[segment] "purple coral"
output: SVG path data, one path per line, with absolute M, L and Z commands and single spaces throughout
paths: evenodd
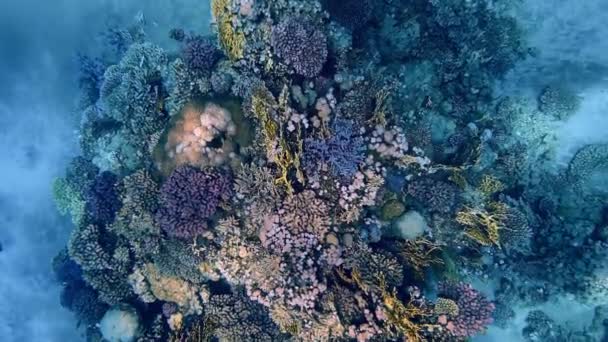
M 323 32 L 315 28 L 311 22 L 297 18 L 290 17 L 272 28 L 271 43 L 273 48 L 277 55 L 285 61 L 285 63 L 293 67 L 297 74 L 307 77 L 315 77 L 320 73 L 327 59 L 328 54 L 327 43 L 327 37 Z
M 416 180 L 410 183 L 407 189 L 407 193 L 413 197 L 428 209 L 428 210 L 443 213 L 450 213 L 456 204 L 458 195 L 458 189 L 454 184 L 427 178 Z
M 355 135 L 353 122 L 345 119 L 336 119 L 332 126 L 332 131 L 333 135 L 328 139 L 322 140 L 307 138 L 305 142 L 304 168 L 311 177 L 316 178 L 319 167 L 319 163 L 324 163 L 328 164 L 332 173 L 336 176 L 344 178 L 352 178 L 363 161 L 365 148 L 364 139 L 360 136 Z
M 470 337 L 483 331 L 487 326 L 493 322 L 492 316 L 496 306 L 482 294 L 476 290 L 469 284 L 462 282 L 447 282 L 443 282 L 438 285 L 438 292 L 439 296 L 453 300 L 458 305 L 458 313 L 454 317 L 450 317 L 449 320 L 440 319 L 440 321 L 445 322 L 447 330 L 454 336 L 459 337 Z
M 86 194 L 86 210 L 89 219 L 93 222 L 103 226 L 110 224 L 114 221 L 116 213 L 120 208 L 121 204 L 116 187 L 118 180 L 117 176 L 108 171 L 104 171 L 96 177 Z
M 210 71 L 213 66 L 219 57 L 217 48 L 216 47 L 211 40 L 198 36 L 194 36 L 186 38 L 182 52 L 182 56 L 186 65 L 192 70 L 201 71 Z
M 211 169 L 202 171 L 190 166 L 181 166 L 174 170 L 161 189 L 160 206 L 156 216 L 160 226 L 169 236 L 181 238 L 189 238 L 200 234 L 207 230 L 207 221 L 216 211 L 221 201 L 228 198 L 232 192 L 232 179 L 224 173 Z

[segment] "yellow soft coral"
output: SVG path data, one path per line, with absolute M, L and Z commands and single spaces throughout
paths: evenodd
M 211 5 L 213 15 L 217 24 L 218 36 L 220 44 L 230 59 L 234 61 L 243 58 L 245 45 L 245 37 L 244 33 L 236 30 L 233 25 L 233 20 L 235 17 L 231 11 L 231 5 L 230 0 L 212 0 Z
M 487 175 L 484 175 L 478 188 L 479 191 L 486 196 L 490 196 L 505 189 L 504 184 L 499 180 L 493 176 L 485 174 Z
M 279 168 L 279 175 L 276 181 L 277 184 L 282 184 L 286 187 L 288 192 L 292 193 L 293 189 L 288 178 L 289 170 L 294 166 L 298 178 L 302 177 L 300 169 L 300 164 L 299 153 L 292 153 L 286 140 L 278 123 L 271 118 L 271 113 L 276 102 L 270 93 L 264 89 L 261 88 L 254 91 L 251 100 L 251 111 L 259 121 L 262 128 L 264 139 L 264 143 L 269 157 Z M 298 148 L 301 152 L 302 146 L 301 139 L 298 139 Z
M 435 265 L 441 265 L 443 262 L 439 255 L 441 252 L 441 246 L 424 238 L 419 238 L 413 241 L 407 240 L 401 244 L 401 255 L 410 267 L 412 267 L 415 273 L 418 277 L 422 278 L 425 268 Z
M 380 287 L 382 290 L 381 296 L 384 309 L 387 319 L 387 325 L 392 329 L 404 335 L 409 342 L 419 342 L 423 341 L 421 334 L 422 330 L 428 325 L 415 323 L 414 321 L 422 317 L 429 316 L 431 312 L 423 308 L 415 306 L 411 303 L 405 304 L 398 299 L 395 290 L 389 291 L 387 288 L 386 283 L 383 277 L 379 278 Z
M 456 221 L 466 227 L 465 234 L 482 245 L 487 246 L 495 245 L 500 247 L 500 231 L 503 227 L 503 221 L 504 221 L 507 208 L 503 203 L 497 202 L 492 202 L 487 205 L 487 209 L 475 208 L 466 208 L 457 214 Z

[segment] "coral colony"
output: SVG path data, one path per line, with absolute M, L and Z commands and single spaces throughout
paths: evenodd
M 601 196 L 592 185 L 593 174 L 608 167 L 608 146 L 590 144 L 578 152 L 564 171 L 546 173 L 554 140 L 552 125 L 572 114 L 579 100 L 567 90 L 551 86 L 539 94 L 537 106 L 516 98 L 496 98 L 491 91 L 496 81 L 527 55 L 528 48 L 507 7 L 489 1 L 255 0 L 211 0 L 214 36 L 205 37 L 176 28 L 166 28 L 178 49 L 166 51 L 148 40 L 141 26 L 107 32 L 107 55 L 81 58 L 81 153 L 53 185 L 58 209 L 72 218 L 74 228 L 67 246 L 52 263 L 64 289 L 60 302 L 77 316 L 89 341 L 464 341 L 512 318 L 514 305 L 540 304 L 559 292 L 586 299 L 607 290 L 608 285 L 593 274 L 605 259 L 608 223 Z M 564 341 L 565 331 L 539 312 L 527 318 L 526 338 L 532 341 Z M 470 283 L 494 278 L 499 284 L 494 293 L 481 292 Z

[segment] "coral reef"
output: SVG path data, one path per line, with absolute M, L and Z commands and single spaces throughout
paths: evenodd
M 74 159 L 52 188 L 59 212 L 71 215 L 74 226 L 67 248 L 53 262 L 63 289 L 60 302 L 87 325 L 87 340 L 188 341 L 464 341 L 484 332 L 495 318 L 502 327 L 508 325 L 517 305 L 540 305 L 556 295 L 566 295 L 590 302 L 607 291 L 606 280 L 595 273 L 608 261 L 605 190 L 597 179 L 608 166 L 605 144 L 583 146 L 565 168 L 554 161 L 557 125 L 578 109 L 578 98 L 565 90 L 551 85 L 531 101 L 494 94 L 496 82 L 529 53 L 522 32 L 511 15 L 511 6 L 504 1 L 211 0 L 215 39 L 185 29 L 166 27 L 171 41 L 166 51 L 146 40 L 145 25 L 111 31 L 100 55 L 81 58 L 82 123 L 79 134 L 83 155 Z M 553 339 L 547 318 L 534 312 L 523 337 Z M 477 291 L 469 284 L 498 284 L 494 294 Z

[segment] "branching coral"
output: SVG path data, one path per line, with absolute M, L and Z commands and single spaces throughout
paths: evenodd
M 211 320 L 216 326 L 214 332 L 217 337 L 224 341 L 276 341 L 280 339 L 280 333 L 276 325 L 269 319 L 267 310 L 262 306 L 248 300 L 243 294 L 238 293 L 234 295 L 217 295 L 211 297 L 207 313 Z
M 580 98 L 570 90 L 556 86 L 547 86 L 542 91 L 539 98 L 539 109 L 543 112 L 554 116 L 562 120 L 564 120 L 575 113 L 580 104 Z
M 326 61 L 328 53 L 327 44 L 327 39 L 324 33 L 318 29 L 311 23 L 301 18 L 289 17 L 281 22 L 272 29 L 271 43 L 276 54 L 287 64 L 294 68 L 295 72 L 306 77 L 315 77 L 320 73 Z
M 164 123 L 161 103 L 164 97 L 162 83 L 162 77 L 168 61 L 166 54 L 163 50 L 149 43 L 135 44 L 131 46 L 119 64 L 109 67 L 106 71 L 100 93 L 105 112 L 113 119 L 124 124 L 127 128 L 141 140 L 147 135 L 157 131 Z
M 438 322 L 446 327 L 452 336 L 459 337 L 470 337 L 483 331 L 488 325 L 492 323 L 492 314 L 495 308 L 494 304 L 468 284 L 460 282 L 445 282 L 439 284 L 439 295 L 443 298 L 451 299 L 456 303 L 458 310 L 453 309 L 453 304 L 450 305 L 452 309 L 445 313 L 440 314 Z
M 449 183 L 441 181 L 436 181 L 429 178 L 418 179 L 408 184 L 407 193 L 422 204 L 432 211 L 443 213 L 449 213 L 456 206 L 459 191 L 457 187 Z
M 364 160 L 364 147 L 363 138 L 355 132 L 353 122 L 341 119 L 336 119 L 331 128 L 331 136 L 327 139 L 322 140 L 310 138 L 305 139 L 303 165 L 305 170 L 309 178 L 316 179 L 320 177 L 319 172 L 324 168 L 328 168 L 334 176 L 346 179 L 353 177 L 359 166 Z
M 211 90 L 211 82 L 206 74 L 202 72 L 190 69 L 182 59 L 177 59 L 170 63 L 168 73 L 169 95 L 163 103 L 163 104 L 170 116 L 176 116 L 191 100 L 202 98 L 208 94 Z
M 86 194 L 86 211 L 89 219 L 101 225 L 110 225 L 114 220 L 116 215 L 122 204 L 119 198 L 119 190 L 117 187 L 118 177 L 114 174 L 108 171 L 105 171 L 98 175 Z
M 53 183 L 53 195 L 56 206 L 61 215 L 65 215 L 69 214 L 71 216 L 72 220 L 75 225 L 79 224 L 85 215 L 85 202 L 79 189 L 74 188 L 65 178 L 57 178 Z
M 58 211 L 63 215 L 70 214 L 73 222 L 77 226 L 85 216 L 85 195 L 93 183 L 98 173 L 99 169 L 92 163 L 88 160 L 82 157 L 76 157 L 70 163 L 66 171 L 65 177 L 55 179 L 53 183 L 53 197 Z
M 218 52 L 212 41 L 199 36 L 193 36 L 185 39 L 184 45 L 182 51 L 182 57 L 188 68 L 196 71 L 205 72 L 209 72 L 218 58 Z
M 211 170 L 201 171 L 189 166 L 181 166 L 176 169 L 162 186 L 160 197 L 160 207 L 157 213 L 157 219 L 161 227 L 169 236 L 181 238 L 190 238 L 202 234 L 209 229 L 207 222 L 216 211 L 221 201 L 229 198 L 232 192 L 232 180 L 230 176 L 218 170 Z
M 68 250 L 71 258 L 82 268 L 84 278 L 93 288 L 99 292 L 100 299 L 109 304 L 116 304 L 132 295 L 130 288 L 126 280 L 127 274 L 131 266 L 131 262 L 128 249 L 123 246 L 114 247 L 109 245 L 103 230 L 95 225 L 88 225 L 79 227 L 73 231 L 68 244 Z
M 349 0 L 345 1 L 331 0 L 326 1 L 327 8 L 333 18 L 346 27 L 354 30 L 363 26 L 372 19 L 373 11 L 373 1 L 367 0 Z

